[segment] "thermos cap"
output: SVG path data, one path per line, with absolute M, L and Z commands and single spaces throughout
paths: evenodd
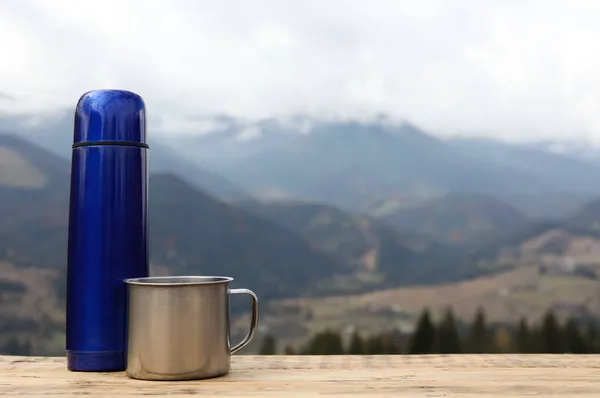
M 81 95 L 76 107 L 74 125 L 74 146 L 112 144 L 127 144 L 147 147 L 146 142 L 146 125 L 145 104 L 140 96 L 132 92 L 124 90 L 93 90 Z

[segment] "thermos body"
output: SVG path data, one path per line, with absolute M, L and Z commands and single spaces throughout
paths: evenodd
M 111 90 L 87 93 L 80 99 L 75 116 L 75 135 L 72 158 L 67 279 L 67 323 L 66 344 L 68 368 L 74 371 L 117 371 L 126 369 L 127 316 L 126 287 L 123 279 L 148 276 L 149 269 L 147 197 L 148 199 L 148 148 L 145 142 L 145 118 L 143 101 L 137 95 L 124 91 Z

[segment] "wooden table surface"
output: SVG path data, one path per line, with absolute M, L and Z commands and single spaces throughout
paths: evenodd
M 184 396 L 192 394 L 225 397 L 320 397 L 327 396 L 360 397 L 488 397 L 537 396 L 555 396 L 600 397 L 600 355 L 507 355 L 355 356 L 251 356 L 240 355 L 232 357 L 232 368 L 229 375 L 213 379 L 188 382 L 163 382 L 131 380 L 123 372 L 109 373 L 76 373 L 67 371 L 64 358 L 22 357 L 0 356 L 0 396 L 38 397 L 43 396 L 69 397 L 77 395 L 106 396 L 122 396 L 157 395 Z

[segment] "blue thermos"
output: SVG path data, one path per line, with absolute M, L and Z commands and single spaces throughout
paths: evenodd
M 126 286 L 123 279 L 148 276 L 149 268 L 147 199 L 148 195 L 148 146 L 146 142 L 146 123 L 145 106 L 141 97 L 129 91 L 115 90 L 98 90 L 85 93 L 78 101 L 74 119 L 74 140 L 72 154 L 67 279 L 66 345 L 68 369 L 72 371 L 118 371 L 126 369 L 127 339 Z

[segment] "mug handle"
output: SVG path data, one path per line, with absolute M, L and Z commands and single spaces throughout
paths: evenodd
M 250 296 L 252 300 L 252 316 L 250 328 L 248 334 L 244 337 L 242 341 L 229 350 L 231 355 L 236 353 L 248 345 L 252 339 L 256 329 L 258 322 L 258 299 L 255 293 L 248 289 L 229 289 L 227 294 L 234 295 L 238 295 L 245 294 Z

